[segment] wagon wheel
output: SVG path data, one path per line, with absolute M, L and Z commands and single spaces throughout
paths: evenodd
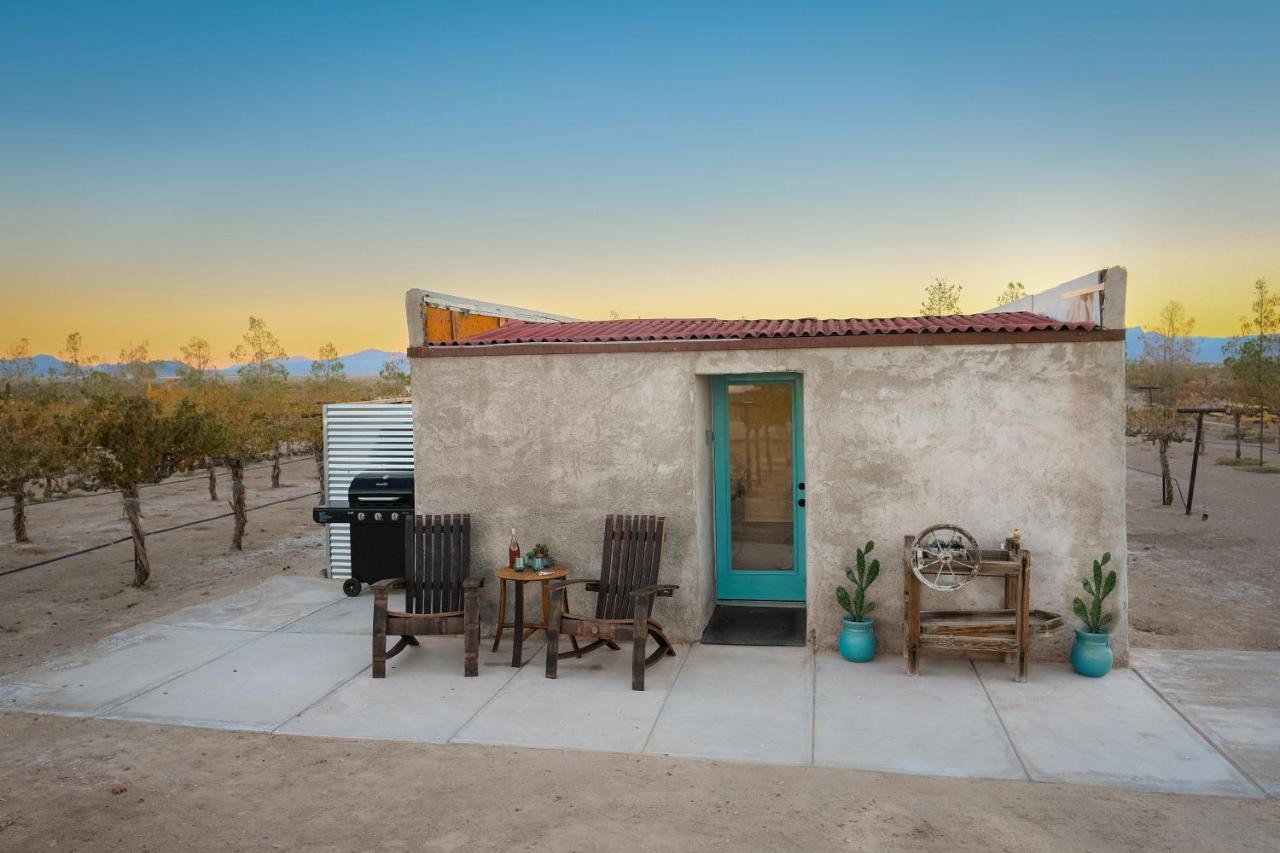
M 918 535 L 913 543 L 911 569 L 921 582 L 932 589 L 947 592 L 960 589 L 978 575 L 981 567 L 981 551 L 974 537 L 964 529 L 952 524 L 937 524 L 927 528 Z

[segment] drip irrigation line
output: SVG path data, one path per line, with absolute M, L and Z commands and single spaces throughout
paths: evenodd
M 1164 475 L 1158 472 L 1153 472 L 1126 465 L 1126 469 L 1141 473 L 1163 478 Z M 1182 498 L 1182 504 L 1185 509 L 1186 501 L 1179 482 L 1177 478 L 1170 475 L 1170 479 L 1177 488 L 1180 498 Z
M 74 495 L 69 495 L 61 497 L 28 501 L 27 506 L 28 511 L 33 506 L 56 503 L 62 501 L 106 496 L 118 493 L 118 489 L 117 490 L 97 491 Z M 147 489 L 190 482 L 207 480 L 207 474 L 204 474 L 175 480 L 171 479 L 158 483 L 144 484 L 138 487 L 141 489 Z M 281 466 L 311 459 L 308 455 L 280 461 Z M 245 466 L 245 471 L 271 467 L 271 463 L 265 463 L 260 465 Z M 0 511 L 12 510 L 12 504 L 0 507 Z
M 132 541 L 132 536 L 126 536 L 112 541 L 12 569 L 0 571 L 0 577 L 17 573 L 88 553 L 118 544 Z M 234 512 L 227 512 L 208 518 L 192 521 L 153 531 L 144 531 L 147 537 L 153 536 L 233 516 Z M 319 490 L 294 496 L 247 508 L 245 513 L 302 498 L 320 495 Z

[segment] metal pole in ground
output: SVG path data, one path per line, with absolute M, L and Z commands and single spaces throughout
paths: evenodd
M 1197 422 L 1192 461 L 1190 479 L 1186 503 L 1185 514 L 1191 515 L 1195 486 L 1198 461 L 1202 444 L 1202 436 L 1204 412 L 1199 412 L 1197 416 Z

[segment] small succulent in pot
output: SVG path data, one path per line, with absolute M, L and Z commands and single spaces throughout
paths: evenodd
M 875 639 L 872 620 L 867 616 L 875 609 L 875 603 L 866 599 L 866 591 L 878 577 L 880 568 L 879 561 L 867 559 L 874 547 L 874 541 L 868 541 L 865 546 L 856 551 L 856 574 L 853 568 L 846 566 L 845 575 L 854 585 L 853 595 L 843 586 L 836 587 L 836 601 L 849 614 L 842 619 L 842 632 L 839 645 L 842 655 L 848 660 L 855 662 L 867 662 L 875 656 Z
M 541 571 L 551 562 L 551 558 L 548 546 L 540 543 L 534 546 L 527 554 L 530 567 L 536 571 Z
M 1102 612 L 1103 601 L 1113 592 L 1117 582 L 1117 573 L 1113 570 L 1103 575 L 1103 570 L 1110 561 L 1111 555 L 1107 551 L 1100 560 L 1093 560 L 1092 578 L 1082 580 L 1083 589 L 1092 597 L 1089 606 L 1079 597 L 1073 598 L 1073 612 L 1083 622 L 1085 627 L 1076 631 L 1076 641 L 1071 654 L 1071 662 L 1078 673 L 1091 677 L 1101 677 L 1111 670 L 1113 658 L 1107 626 L 1113 621 L 1113 614 Z

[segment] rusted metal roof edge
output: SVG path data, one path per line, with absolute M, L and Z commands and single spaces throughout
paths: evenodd
M 469 357 L 528 355 L 639 352 L 664 352 L 904 346 L 934 346 L 1075 343 L 1125 340 L 1125 329 L 1094 329 L 1087 330 L 1001 331 L 977 331 L 958 333 L 941 333 L 935 332 L 798 337 L 768 337 L 721 339 L 690 339 L 646 341 L 588 342 L 543 342 L 476 344 L 464 346 L 413 346 L 406 352 L 409 358 Z

